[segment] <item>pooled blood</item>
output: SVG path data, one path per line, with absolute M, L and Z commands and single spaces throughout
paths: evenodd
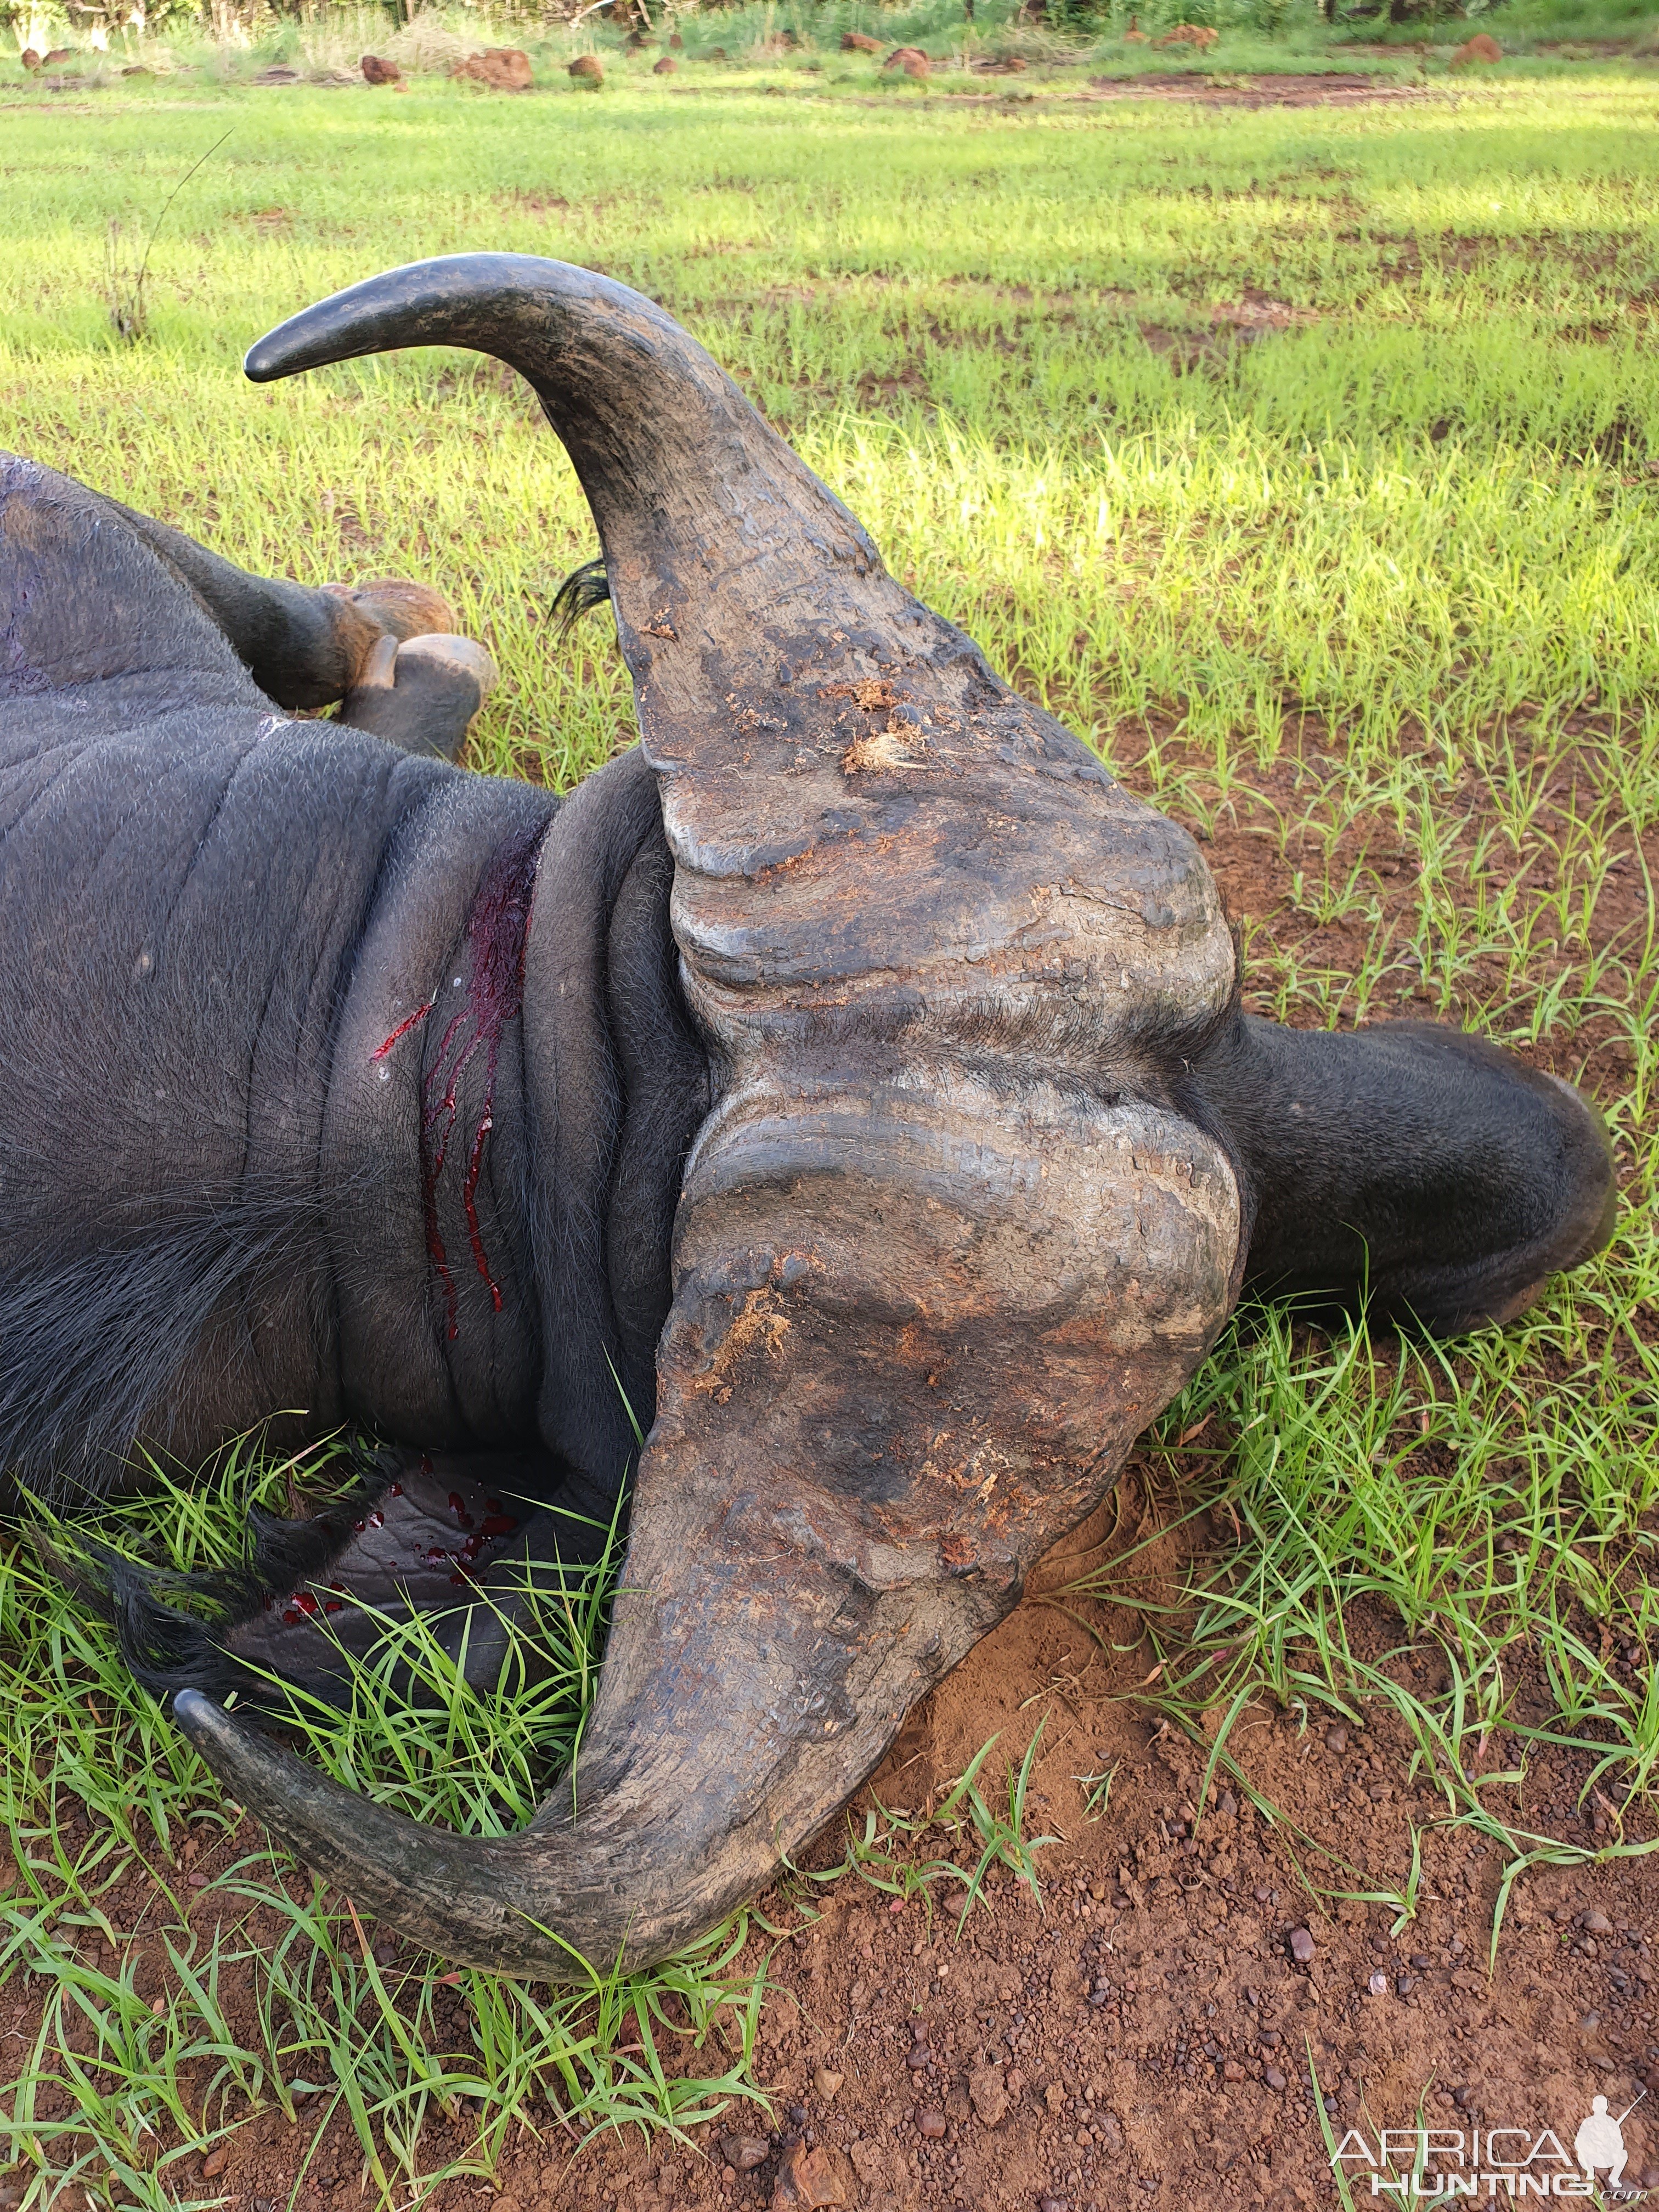
M 313 1614 L 318 1611 L 318 1601 L 310 1592 L 298 1594 L 292 1601 L 301 1613 L 307 1617 Z
M 515 1519 L 497 1510 L 489 1514 L 482 1523 L 482 1534 L 485 1537 L 494 1537 L 511 1534 L 518 1524 Z
M 462 1195 L 471 1255 L 496 1312 L 503 1310 L 503 1295 L 489 1266 L 476 1206 L 486 1139 L 493 1127 L 493 1098 L 501 1036 L 521 1009 L 527 933 L 543 823 L 503 847 L 489 863 L 465 922 L 469 960 L 464 1005 L 448 1024 L 423 1079 L 422 1133 L 423 1227 L 428 1254 L 441 1287 L 450 1341 L 459 1334 L 457 1293 L 438 1217 L 437 1188 L 459 1117 L 458 1087 L 470 1063 L 481 1051 L 484 1059 L 483 1108 L 471 1139 Z M 392 1031 L 371 1057 L 380 1060 L 408 1031 L 422 1024 L 438 1001 L 434 998 Z
M 368 1528 L 377 1529 L 384 1526 L 384 1515 L 376 1509 L 368 1517 Z M 394 1486 L 393 1494 L 401 1495 L 400 1486 Z
M 402 1484 L 395 1482 L 390 1486 L 388 1495 L 394 1497 L 400 1497 L 404 1494 Z M 422 1472 L 429 1472 L 429 1465 L 423 1460 Z

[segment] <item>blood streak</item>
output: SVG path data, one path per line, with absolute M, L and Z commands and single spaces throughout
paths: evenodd
M 462 1006 L 448 1024 L 422 1076 L 422 1212 L 427 1249 L 442 1291 L 450 1341 L 459 1334 L 457 1293 L 438 1217 L 438 1186 L 460 1115 L 459 1091 L 463 1077 L 476 1058 L 483 1060 L 483 1101 L 467 1150 L 462 1200 L 472 1260 L 498 1313 L 503 1310 L 503 1295 L 489 1263 L 476 1201 L 487 1139 L 494 1126 L 493 1101 L 501 1037 L 521 1010 L 527 934 L 538 859 L 545 825 L 542 823 L 499 849 L 487 866 L 465 919 L 465 935 L 468 965 Z M 371 1055 L 372 1061 L 383 1060 L 404 1036 L 424 1024 L 441 995 L 435 989 L 431 999 L 397 1026 Z

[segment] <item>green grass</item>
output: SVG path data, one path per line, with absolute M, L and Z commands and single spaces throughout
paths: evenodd
M 630 699 L 605 617 L 556 651 L 547 606 L 594 538 L 571 474 L 526 393 L 489 363 L 410 355 L 255 392 L 236 368 L 246 343 L 303 301 L 400 258 L 488 246 L 589 262 L 667 301 L 865 520 L 895 569 L 1156 799 L 1213 840 L 1218 866 L 1273 872 L 1242 916 L 1254 1003 L 1303 1022 L 1425 1012 L 1486 1027 L 1592 1082 L 1619 1142 L 1628 1201 L 1613 1248 L 1510 1330 L 1433 1353 L 1247 1316 L 1147 1442 L 1170 1522 L 1194 1514 L 1185 1585 L 1110 1558 L 1082 1590 L 1137 1605 L 1164 1670 L 1147 1698 L 1207 1737 L 1249 1698 L 1402 1724 L 1450 1820 L 1492 1823 L 1509 1855 L 1625 1848 L 1648 1832 L 1659 1731 L 1652 1676 L 1659 1287 L 1652 1164 L 1659 974 L 1650 870 L 1659 811 L 1659 358 L 1652 337 L 1659 233 L 1654 71 L 1638 63 L 1528 61 L 1389 106 L 1249 111 L 1085 99 L 1089 76 L 1152 64 L 1105 27 L 1071 47 L 979 9 L 982 49 L 1026 42 L 1024 76 L 896 84 L 836 44 L 848 22 L 961 53 L 954 10 L 751 9 L 688 21 L 685 70 L 661 82 L 608 41 L 603 95 L 568 91 L 562 32 L 535 46 L 544 94 L 514 101 L 422 76 L 408 96 L 246 82 L 280 53 L 320 70 L 386 37 L 327 21 L 224 57 L 172 40 L 199 72 L 48 92 L 6 70 L 0 439 L 191 528 L 238 559 L 315 580 L 403 571 L 438 580 L 503 665 L 471 761 L 566 785 L 629 739 Z M 342 2115 L 380 2189 L 483 2172 L 520 2124 L 574 2151 L 586 2126 L 682 2127 L 749 2090 L 769 1933 L 742 1923 L 673 1970 L 570 1994 L 433 1972 L 262 1847 L 23 1547 L 0 1564 L 1 1795 L 16 1866 L 0 1917 L 0 1989 L 28 1997 L 30 2038 L 6 2063 L 0 2142 L 44 2202 L 70 2179 L 102 2202 L 159 2207 L 187 2192 L 188 2158 L 255 2111 Z M 483 1698 L 424 1650 L 425 1709 L 410 1716 L 371 1669 L 346 1720 L 311 1731 L 333 1771 L 405 1809 L 497 1827 L 521 1819 L 580 1727 L 604 1628 L 601 1587 L 543 1609 L 536 1676 Z M 1036 1881 L 1023 1794 L 1026 1762 L 994 1790 L 971 1772 L 927 1830 L 906 1814 L 861 1823 L 840 1875 L 963 1910 L 991 1857 Z M 247 1479 L 282 1495 L 284 1470 L 242 1474 L 122 1510 L 121 1540 L 193 1564 L 231 1551 Z M 1212 62 L 1224 70 L 1352 65 L 1345 35 L 1237 8 Z M 113 328 L 167 194 L 226 130 L 154 242 L 140 343 Z M 1569 34 L 1541 0 L 1492 19 L 1506 46 Z M 1571 21 L 1585 38 L 1649 27 L 1618 11 Z M 817 44 L 788 57 L 753 51 L 781 25 Z M 1109 1776 L 1085 1776 L 1083 1802 L 1110 1828 Z

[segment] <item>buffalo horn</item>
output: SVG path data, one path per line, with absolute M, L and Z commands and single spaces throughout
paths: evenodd
M 576 1765 L 522 1832 L 492 1840 L 420 1827 L 344 1794 L 198 1696 L 179 1699 L 179 1720 L 229 1789 L 314 1868 L 435 1950 L 483 1966 L 569 1976 L 574 1962 L 647 1964 L 685 1944 L 758 1888 L 878 1762 L 908 1710 L 1016 1601 L 1030 1565 L 1099 1501 L 1135 1437 L 1203 1358 L 1230 1305 L 1240 1254 L 1238 1192 L 1224 1151 L 1170 1104 L 1168 1069 L 1230 1000 L 1233 950 L 1208 873 L 1184 832 L 1124 794 L 1082 744 L 997 680 L 971 642 L 891 580 L 859 526 L 662 309 L 588 271 L 521 257 L 466 256 L 392 271 L 300 315 L 252 349 L 248 372 L 261 379 L 394 347 L 448 343 L 497 355 L 529 379 L 575 465 L 595 517 L 676 871 L 672 915 L 689 1000 L 714 1060 L 718 1098 L 688 1161 L 674 1234 L 674 1304 L 658 1352 L 658 1415 L 637 1473 L 631 1536 L 596 1704 Z

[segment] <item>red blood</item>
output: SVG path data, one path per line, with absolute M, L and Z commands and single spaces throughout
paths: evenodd
M 398 1498 L 404 1494 L 402 1484 L 395 1482 L 390 1486 L 389 1495 Z
M 368 1515 L 368 1527 L 377 1529 L 384 1526 L 384 1516 L 378 1510 Z M 395 1490 L 394 1494 L 402 1494 L 399 1488 Z
M 476 1200 L 487 1138 L 493 1127 L 493 1099 L 501 1037 L 521 1008 L 527 931 L 544 824 L 511 842 L 491 860 L 475 895 L 465 925 L 470 963 L 463 1006 L 447 1027 L 424 1076 L 422 1137 L 423 1220 L 428 1253 L 440 1283 L 452 1342 L 459 1334 L 458 1301 L 438 1218 L 437 1189 L 459 1116 L 458 1090 L 471 1061 L 481 1052 L 484 1063 L 483 1108 L 469 1146 L 462 1198 L 473 1261 L 499 1313 L 504 1302 L 484 1249 Z
M 298 1610 L 291 1607 L 285 1609 L 283 1617 L 285 1625 L 299 1625 L 303 1617 Z
M 482 1534 L 485 1538 L 509 1534 L 517 1526 L 517 1520 L 497 1510 L 489 1515 L 482 1524 Z
M 428 1564 L 436 1565 L 441 1563 L 447 1555 L 442 1549 L 434 1547 L 428 1549 L 425 1555 Z
M 355 1532 L 359 1534 L 365 1533 L 367 1526 L 366 1521 L 359 1520 L 354 1523 Z
M 318 1601 L 309 1591 L 296 1595 L 293 1601 L 301 1613 L 308 1616 L 314 1614 L 318 1609 Z
M 459 1516 L 463 1512 L 464 1502 L 461 1494 L 452 1491 L 448 1495 L 447 1504 L 450 1510 Z
M 465 1584 L 465 1578 L 461 1573 L 454 1573 L 449 1578 L 451 1586 L 459 1589 L 464 1588 Z
M 343 1601 L 331 1600 L 325 1602 L 324 1610 L 326 1614 L 336 1614 L 343 1609 Z
M 431 999 L 397 1026 L 371 1055 L 371 1063 L 376 1063 L 384 1060 L 396 1044 L 408 1031 L 424 1022 L 436 1003 L 437 994 L 436 991 Z

